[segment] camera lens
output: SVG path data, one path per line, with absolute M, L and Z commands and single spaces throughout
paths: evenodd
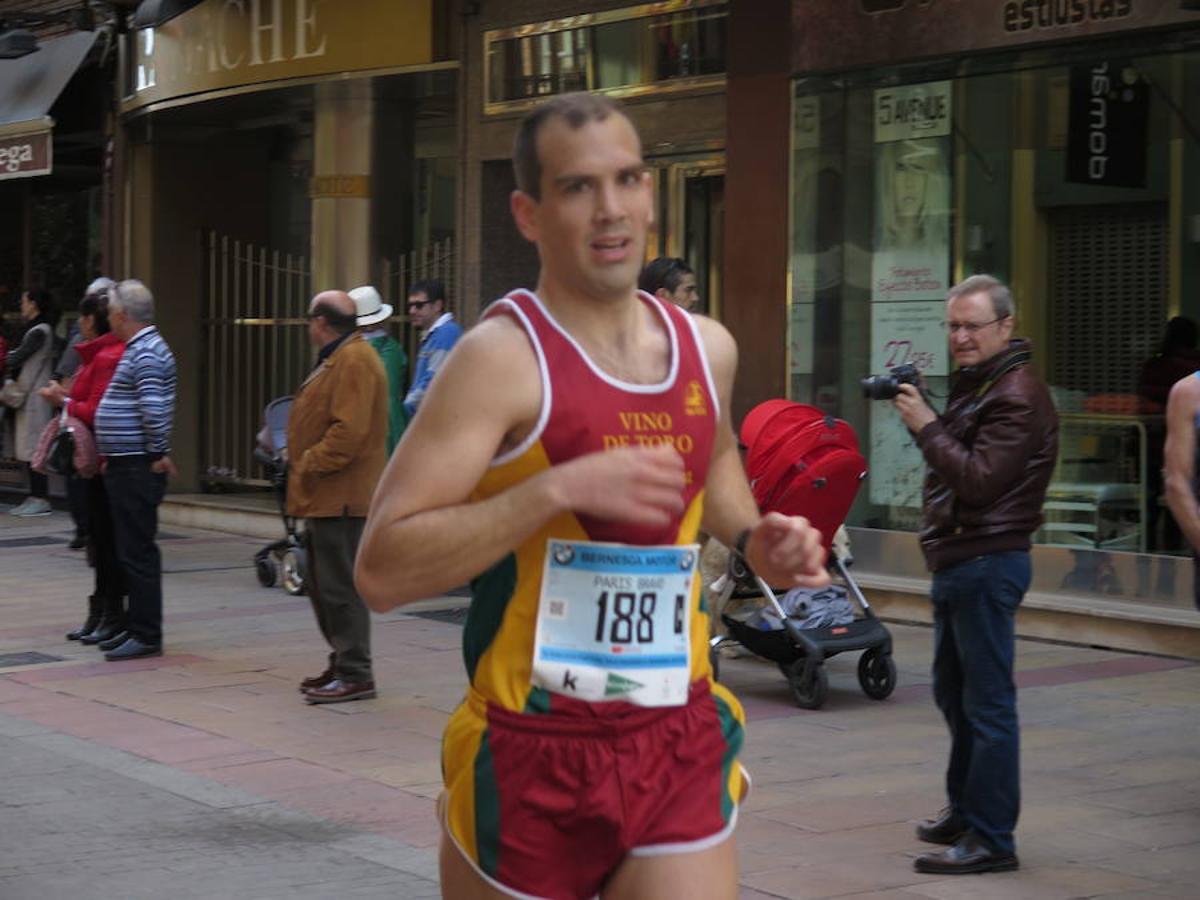
M 895 375 L 881 375 L 869 376 L 861 380 L 864 398 L 874 400 L 886 400 L 895 397 L 899 392 L 898 387 L 899 383 Z

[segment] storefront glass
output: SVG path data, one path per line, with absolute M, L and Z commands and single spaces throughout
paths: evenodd
M 906 362 L 920 370 L 936 407 L 947 394 L 952 368 L 942 321 L 945 290 L 969 274 L 988 272 L 1011 284 L 1018 305 L 1017 333 L 1034 341 L 1036 364 L 1052 389 L 1062 420 L 1060 457 L 1036 542 L 1066 551 L 1074 564 L 1055 587 L 1128 595 L 1174 604 L 1190 597 L 1190 584 L 1147 584 L 1143 573 L 1119 583 L 1122 554 L 1182 554 L 1185 546 L 1162 501 L 1161 468 L 1165 391 L 1174 380 L 1200 367 L 1194 331 L 1200 312 L 1196 241 L 1200 241 L 1200 178 L 1196 177 L 1200 115 L 1200 54 L 1176 50 L 1160 36 L 1153 42 L 1104 42 L 796 81 L 793 107 L 792 216 L 789 365 L 791 396 L 848 419 L 860 436 L 871 470 L 848 524 L 874 530 L 915 531 L 919 520 L 924 462 L 890 402 L 864 398 L 860 380 Z M 1168 321 L 1176 315 L 1188 319 L 1171 327 L 1183 346 L 1163 348 Z

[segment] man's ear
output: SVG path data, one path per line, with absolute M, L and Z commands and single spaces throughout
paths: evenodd
M 510 208 L 517 228 L 526 240 L 536 243 L 539 236 L 539 230 L 537 220 L 538 202 L 530 195 L 520 190 L 514 190 L 510 196 Z
M 657 298 L 665 302 L 674 302 L 670 291 L 669 291 L 664 287 L 656 290 L 655 295 Z

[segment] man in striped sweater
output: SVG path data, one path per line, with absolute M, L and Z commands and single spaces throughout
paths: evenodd
M 109 294 L 109 319 L 111 329 L 127 346 L 95 414 L 96 448 L 105 459 L 104 480 L 110 502 L 117 555 L 125 575 L 129 596 L 126 632 L 100 644 L 108 661 L 162 655 L 162 609 L 161 554 L 154 539 L 157 531 L 157 509 L 163 498 L 168 476 L 176 472 L 168 455 L 176 392 L 176 364 L 173 354 L 154 325 L 154 302 L 151 292 L 138 280 L 127 280 L 116 285 Z

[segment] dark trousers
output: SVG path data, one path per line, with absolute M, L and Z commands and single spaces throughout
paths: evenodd
M 331 648 L 329 667 L 337 678 L 350 683 L 373 681 L 370 645 L 370 616 L 365 604 L 356 592 L 353 581 L 354 560 L 365 524 L 365 518 L 334 517 L 306 519 L 307 572 L 306 577 L 308 592 L 320 631 Z
M 30 465 L 28 473 L 30 492 L 30 496 L 42 499 L 48 499 L 49 495 L 48 486 L 48 478 L 45 474 L 34 471 Z
M 92 524 L 88 537 L 90 544 L 95 568 L 94 595 L 100 603 L 103 615 L 111 621 L 123 624 L 125 619 L 124 598 L 126 593 L 124 572 L 118 558 L 113 521 L 104 477 L 98 476 L 80 480 L 86 492 L 88 520 Z
M 127 631 L 145 643 L 158 645 L 162 640 L 162 610 L 161 555 L 154 539 L 157 531 L 157 509 L 165 493 L 166 475 L 152 472 L 150 456 L 141 455 L 109 458 L 104 476 L 105 486 L 111 510 L 117 557 L 122 569 L 128 594 Z
M 78 536 L 83 537 L 87 536 L 90 508 L 89 487 L 96 478 L 86 479 L 73 474 L 66 479 L 67 496 L 70 513 Z
M 983 840 L 999 853 L 1014 853 L 1014 831 L 1020 807 L 1019 734 L 1013 673 L 1015 613 L 1031 581 L 1029 552 L 1015 551 L 983 555 L 935 572 L 932 590 L 935 643 L 932 675 L 935 700 L 949 726 L 952 744 L 946 782 L 949 804 Z

